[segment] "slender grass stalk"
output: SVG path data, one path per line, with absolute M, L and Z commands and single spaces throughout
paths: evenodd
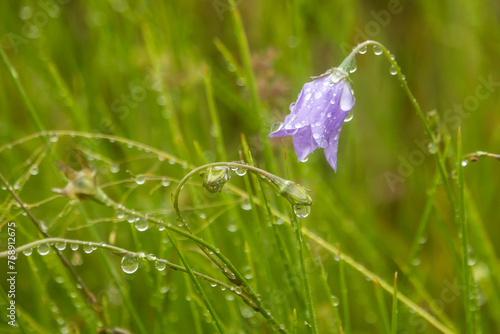
M 387 306 L 385 302 L 383 292 L 381 291 L 379 279 L 374 281 L 375 291 L 378 306 L 382 320 L 384 328 L 385 333 L 391 333 L 391 327 L 389 317 L 387 310 Z
M 337 254 L 339 258 L 339 277 L 341 293 L 341 301 L 343 308 L 343 314 L 344 318 L 343 325 L 344 323 L 343 331 L 347 334 L 351 334 L 350 315 L 348 293 L 348 291 L 345 277 L 344 262 L 345 258 L 344 254 L 340 251 L 340 246 L 339 244 Z
M 306 318 L 312 329 L 313 333 L 318 334 L 318 326 L 314 309 L 312 298 L 311 290 L 306 270 L 304 251 L 304 247 L 302 233 L 302 224 L 300 220 L 298 220 L 296 215 L 292 214 L 292 225 L 296 233 L 296 241 L 299 254 L 300 263 L 302 279 L 304 286 L 304 293 L 306 297 L 308 311 L 308 315 Z M 295 208 L 292 207 L 292 213 Z
M 462 147 L 461 130 L 459 127 L 457 138 L 457 157 L 458 179 L 459 201 L 459 220 L 461 229 L 462 261 L 462 276 L 464 287 L 464 301 L 465 311 L 466 333 L 473 333 L 474 326 L 471 305 L 471 293 L 470 278 L 469 255 L 468 227 L 465 210 L 464 189 L 464 181 L 462 161 L 463 161 L 462 152 Z
M 397 296 L 398 292 L 397 283 L 397 276 L 398 278 L 397 272 L 395 272 L 394 279 L 394 291 L 393 296 L 392 313 L 391 334 L 397 334 L 397 329 L 398 309 L 398 301 Z

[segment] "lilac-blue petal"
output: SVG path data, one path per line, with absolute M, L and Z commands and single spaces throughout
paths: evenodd
M 352 91 L 349 83 L 346 79 L 341 95 L 340 100 L 340 106 L 342 110 L 346 111 L 350 111 L 353 107 L 355 103 L 355 99 L 352 93 Z
M 342 126 L 342 124 L 341 124 L 337 131 L 335 135 L 331 137 L 328 143 L 328 146 L 324 149 L 324 153 L 327 160 L 330 165 L 334 170 L 336 173 L 337 167 L 337 154 L 338 150 L 339 136 Z
M 293 137 L 294 148 L 298 161 L 302 161 L 306 159 L 308 155 L 318 148 L 318 146 L 312 136 L 312 133 L 310 127 L 304 127 L 297 132 Z

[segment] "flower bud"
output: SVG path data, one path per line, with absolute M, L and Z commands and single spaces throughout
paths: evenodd
M 59 160 L 57 163 L 59 168 L 68 180 L 68 182 L 64 189 L 57 188 L 53 188 L 52 191 L 76 200 L 81 201 L 91 198 L 97 195 L 98 191 L 96 176 L 96 171 L 91 169 L 86 162 L 80 153 L 80 159 L 83 169 L 77 172 Z
M 209 192 L 214 193 L 220 192 L 224 186 L 224 185 L 231 177 L 230 167 L 220 166 L 216 166 L 218 167 L 213 167 L 209 168 L 204 172 L 199 175 L 204 177 L 204 181 L 203 185 Z
M 308 194 L 309 190 L 302 186 L 292 181 L 283 179 L 279 177 L 273 175 L 272 177 L 268 177 L 268 181 L 277 189 L 278 193 L 289 201 L 294 207 L 299 206 L 303 206 L 307 207 L 312 205 L 312 199 Z

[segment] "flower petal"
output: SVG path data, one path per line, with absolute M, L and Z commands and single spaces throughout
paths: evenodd
M 350 111 L 353 107 L 355 103 L 355 99 L 352 93 L 352 91 L 349 83 L 347 80 L 343 80 L 345 81 L 340 99 L 340 108 L 345 111 Z
M 336 173 L 337 165 L 337 155 L 338 149 L 339 135 L 342 128 L 342 123 L 341 123 L 336 132 L 334 136 L 331 137 L 328 143 L 328 146 L 324 149 L 324 153 L 327 160 L 330 165 L 334 170 Z
M 295 152 L 298 160 L 302 161 L 306 159 L 308 155 L 318 148 L 318 146 L 312 136 L 311 128 L 307 126 L 301 129 L 293 136 L 293 140 Z

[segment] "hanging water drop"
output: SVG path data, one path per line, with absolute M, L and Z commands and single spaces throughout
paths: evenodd
M 294 211 L 298 218 L 304 218 L 306 217 L 310 214 L 311 210 L 310 206 L 302 205 L 295 205 L 294 207 Z
M 130 213 L 127 217 L 127 221 L 130 223 L 134 223 L 137 219 L 137 217 L 135 215 L 131 214 Z
M 128 274 L 131 274 L 138 270 L 139 265 L 139 261 L 137 256 L 133 255 L 127 255 L 122 258 L 121 263 L 121 267 L 124 272 Z
M 140 174 L 135 177 L 135 180 L 136 184 L 140 185 L 144 184 L 146 180 L 144 175 Z
M 350 73 L 354 73 L 357 69 L 357 63 L 355 59 L 354 58 L 351 64 L 351 66 L 349 70 Z
M 462 159 L 461 166 L 463 167 L 467 166 L 469 162 L 469 160 L 468 159 L 464 159 L 463 161 Z
M 161 183 L 163 187 L 165 187 L 169 186 L 171 182 L 166 178 L 163 178 L 162 181 L 162 183 Z
M 434 143 L 429 143 L 427 147 L 428 150 L 430 154 L 436 154 L 438 150 L 437 145 Z
M 374 45 L 373 47 L 373 51 L 375 55 L 379 55 L 382 54 L 383 50 L 382 47 L 381 47 L 378 45 Z
M 30 256 L 32 253 L 32 248 L 28 248 L 28 249 L 23 250 L 23 254 L 26 256 Z
M 116 174 L 114 173 L 118 173 L 120 170 L 120 169 L 119 165 L 115 164 L 114 164 L 110 166 L 110 169 L 111 173 Z
M 351 121 L 352 120 L 354 115 L 352 111 L 346 116 L 346 117 L 344 121 L 346 123 Z
M 31 172 L 30 170 L 31 175 L 36 175 L 40 172 L 39 171 L 38 167 L 34 166 L 31 170 Z
M 143 231 L 147 230 L 149 226 L 149 224 L 148 220 L 141 218 L 136 221 L 135 222 L 135 227 L 137 230 L 142 232 Z
M 335 307 L 337 307 L 339 305 L 339 301 L 337 297 L 333 295 L 332 298 L 332 302 Z
M 84 252 L 88 254 L 92 253 L 93 249 L 94 250 L 92 245 L 90 244 L 85 244 L 83 247 Z
M 166 230 L 165 229 L 165 225 L 164 223 L 160 223 L 157 225 L 157 229 L 160 231 Z
M 75 251 L 79 249 L 79 244 L 70 244 L 70 249 L 73 251 Z
M 394 65 L 391 65 L 390 70 L 390 74 L 392 75 L 396 75 L 397 73 L 397 71 Z
M 239 176 L 243 176 L 247 173 L 247 169 L 243 168 L 237 168 L 235 171 L 235 173 Z
M 367 46 L 363 46 L 365 47 L 360 48 L 358 52 L 360 53 L 358 54 L 365 54 L 367 51 Z
M 55 244 L 55 246 L 57 249 L 62 251 L 63 250 L 66 248 L 66 242 L 59 242 Z
M 159 271 L 163 271 L 166 267 L 166 263 L 164 261 L 160 260 L 156 260 L 155 263 L 155 268 Z
M 119 219 L 123 219 L 125 216 L 125 212 L 123 210 L 117 209 L 116 212 L 116 217 Z
M 50 248 L 49 244 L 42 244 L 37 247 L 37 251 L 41 256 L 49 254 Z

